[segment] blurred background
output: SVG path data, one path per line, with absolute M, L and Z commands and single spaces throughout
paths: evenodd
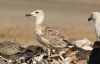
M 24 45 L 28 45 L 32 44 L 37 45 L 37 42 L 34 37 L 34 28 L 35 18 L 33 17 L 25 17 L 25 14 L 29 13 L 35 10 L 40 9 L 44 11 L 45 13 L 45 20 L 46 24 L 56 29 L 60 32 L 62 33 L 72 41 L 79 39 L 87 38 L 94 42 L 95 38 L 96 40 L 95 33 L 93 25 L 93 22 L 88 22 L 88 17 L 89 17 L 91 12 L 98 11 L 99 13 L 100 7 L 100 0 L 0 0 L 0 40 L 13 40 L 21 42 Z

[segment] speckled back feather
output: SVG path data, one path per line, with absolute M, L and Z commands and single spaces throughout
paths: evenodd
M 47 26 L 48 27 L 44 27 L 41 29 L 43 33 L 44 34 L 40 37 L 43 37 L 49 41 L 48 44 L 50 46 L 54 48 L 62 48 L 68 46 L 69 42 L 67 42 L 66 43 L 67 39 L 56 30 L 53 29 Z M 70 44 L 71 44 L 71 43 L 70 42 Z M 65 41 L 65 40 L 66 40 L 66 41 Z

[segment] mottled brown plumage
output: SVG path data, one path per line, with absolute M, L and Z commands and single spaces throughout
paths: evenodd
M 49 27 L 45 27 L 44 30 L 42 30 L 44 37 L 48 40 L 49 40 L 50 43 L 49 44 L 50 46 L 60 48 L 66 47 L 67 45 L 72 44 L 70 42 L 66 42 L 67 40 L 65 37 L 56 30 L 53 29 Z
M 26 15 L 27 16 L 35 16 L 36 18 L 35 27 L 35 31 L 36 39 L 43 45 L 49 48 L 49 49 L 56 48 L 63 48 L 69 46 L 67 45 L 71 45 L 70 41 L 69 43 L 68 41 L 65 37 L 56 30 L 53 29 L 49 27 L 43 25 L 44 19 L 44 12 L 41 10 L 35 10 L 35 11 L 31 13 Z

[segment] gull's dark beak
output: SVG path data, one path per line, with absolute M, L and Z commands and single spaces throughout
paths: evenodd
M 90 17 L 89 16 L 88 21 L 91 21 L 92 19 L 92 17 Z
M 88 21 L 94 20 L 93 19 L 92 15 L 91 13 L 91 17 L 88 18 Z
M 28 14 L 24 15 L 28 17 L 29 16 L 33 16 L 31 14 Z

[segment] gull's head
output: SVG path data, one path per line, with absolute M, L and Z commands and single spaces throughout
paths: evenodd
M 35 16 L 35 17 L 39 16 L 43 16 L 43 14 L 44 14 L 42 10 L 36 10 L 28 14 L 25 15 L 28 16 Z
M 88 21 L 95 20 L 100 17 L 100 13 L 98 12 L 92 12 L 90 18 L 89 16 Z

